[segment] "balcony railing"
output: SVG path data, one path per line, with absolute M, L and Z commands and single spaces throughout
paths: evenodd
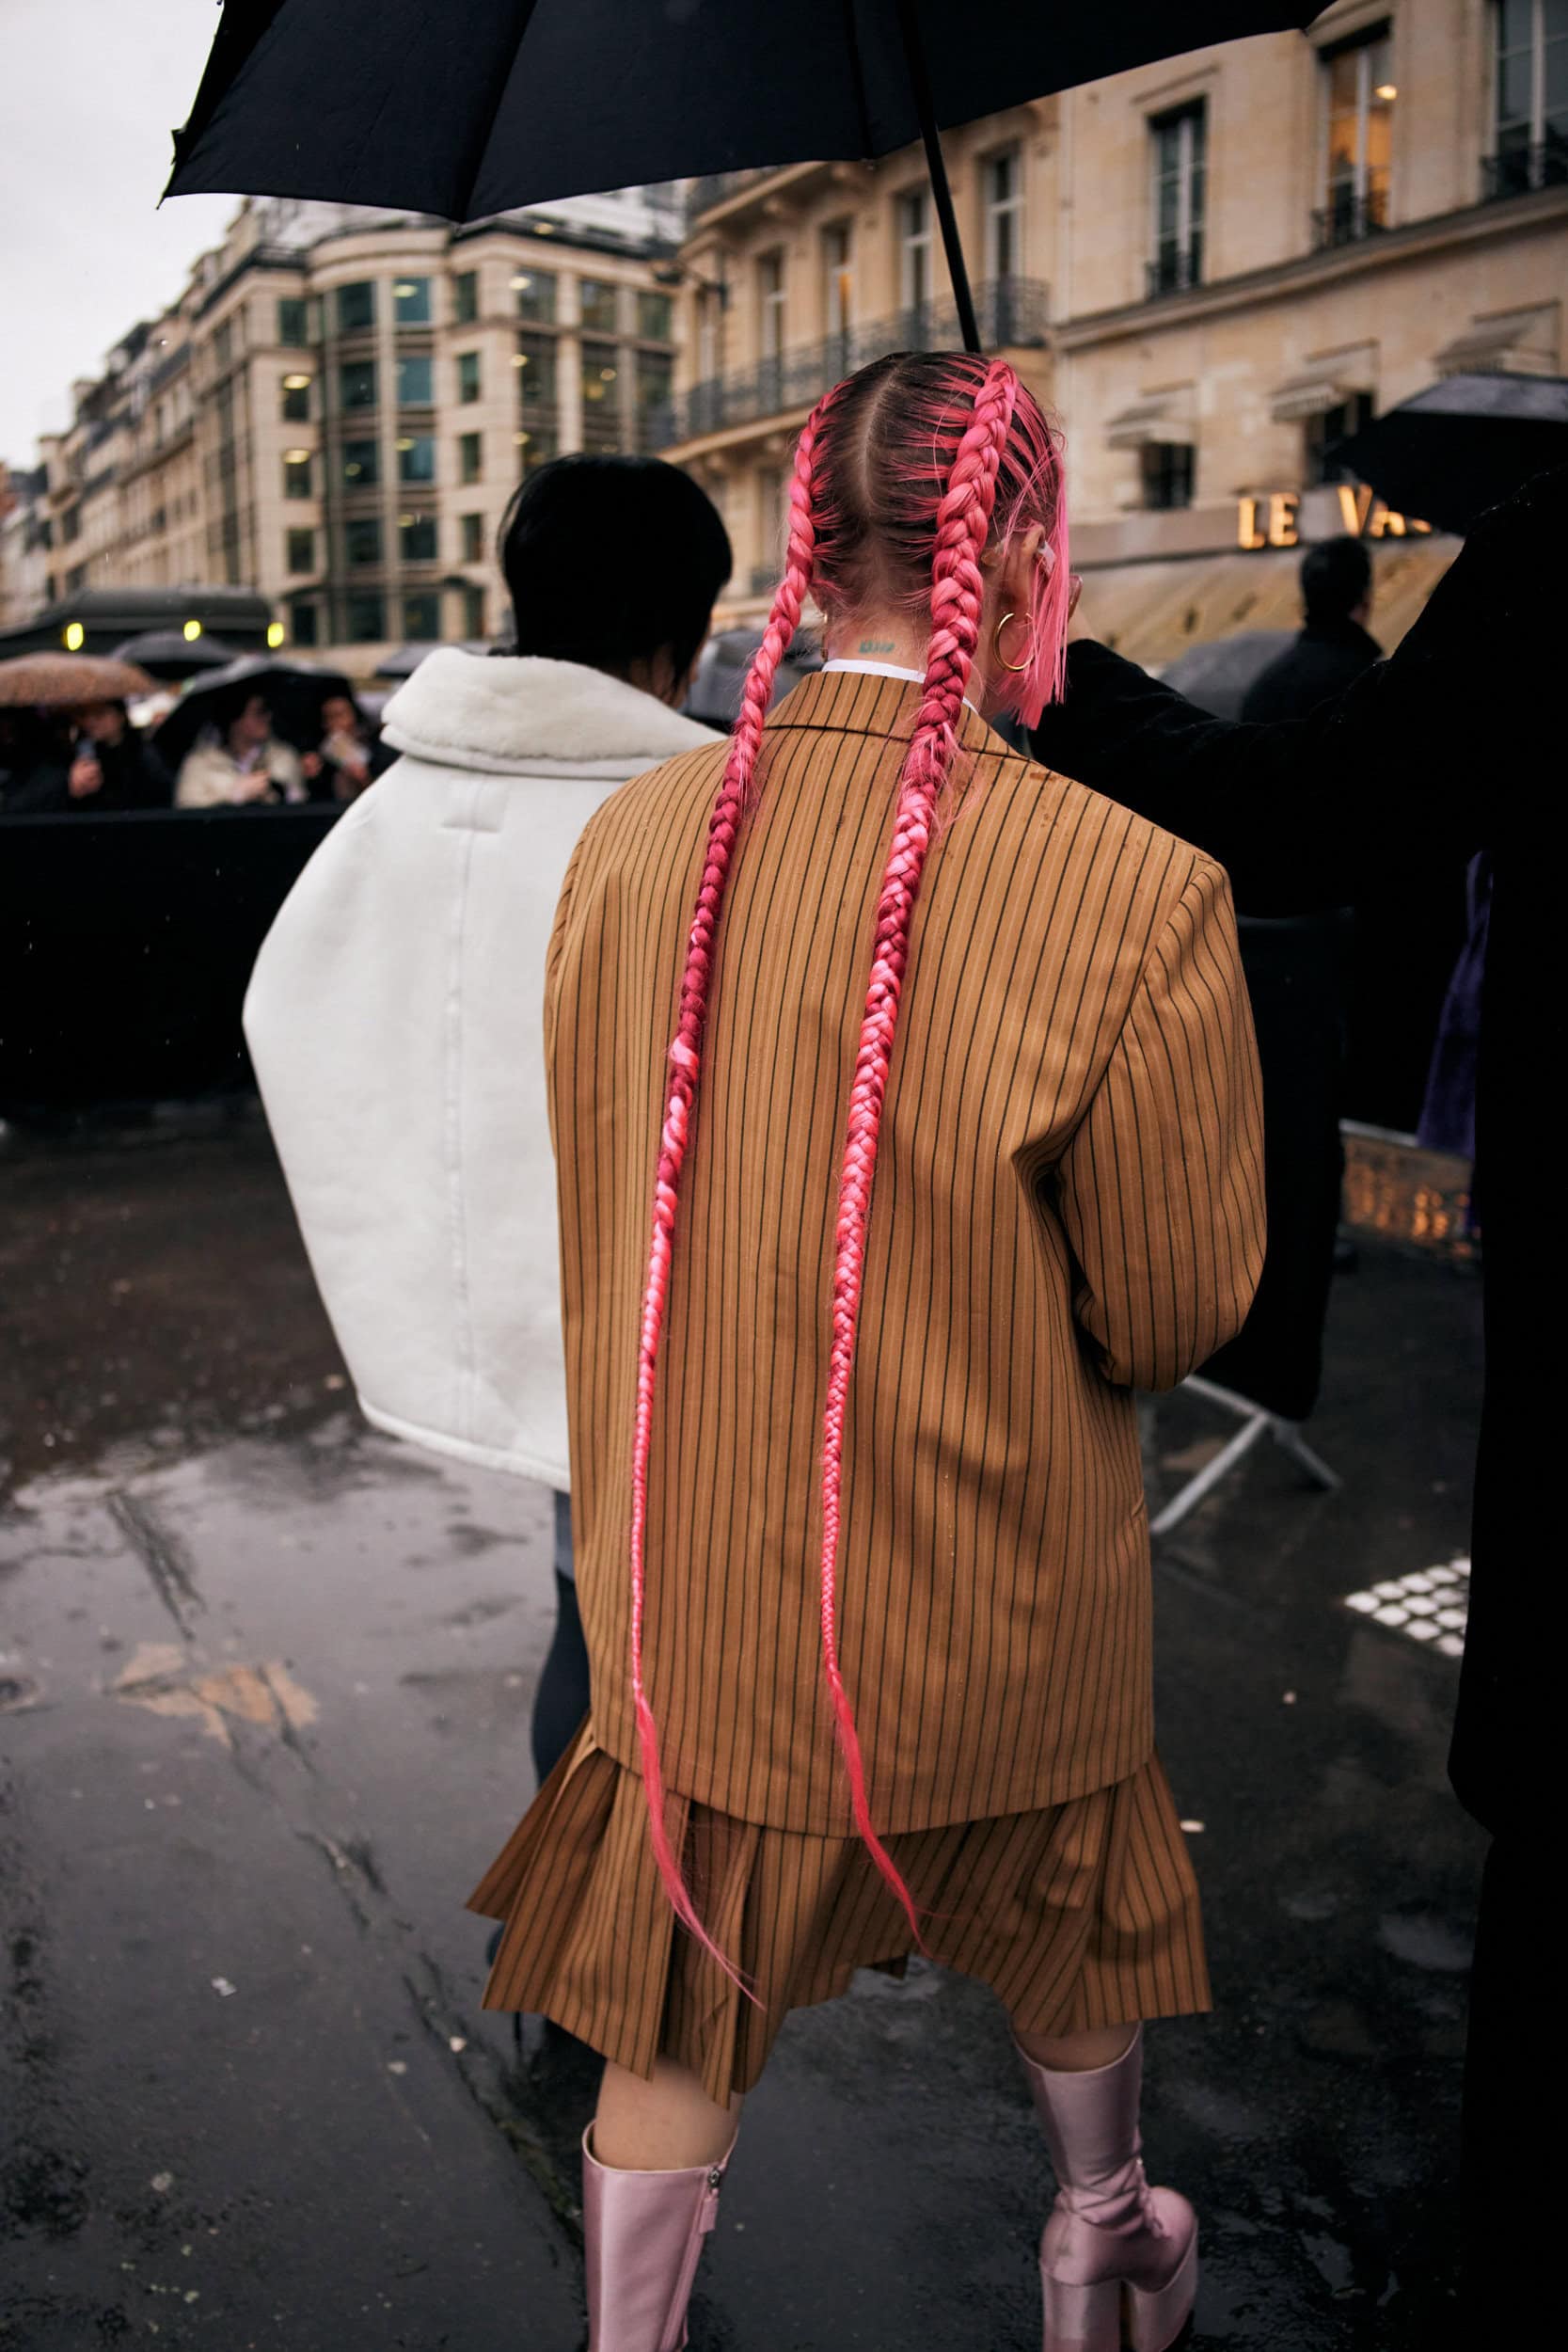
M 1176 292 L 1187 291 L 1200 284 L 1202 276 L 1202 242 L 1196 237 L 1187 247 L 1166 246 L 1147 264 L 1147 293 L 1149 299 Z
M 1482 159 L 1482 201 L 1488 201 L 1568 184 L 1568 137 L 1557 132 L 1539 144 L 1508 149 Z
M 1364 240 L 1386 229 L 1386 190 L 1373 186 L 1359 196 L 1347 189 L 1336 192 L 1328 206 L 1311 214 L 1314 250 L 1323 250 Z
M 699 382 L 670 411 L 668 438 L 663 446 L 812 405 L 832 385 L 874 359 L 895 351 L 958 348 L 961 336 L 951 302 L 924 304 L 767 359 L 746 372 Z M 1044 345 L 1049 319 L 1048 288 L 1038 281 L 1011 278 L 984 282 L 974 290 L 982 341 L 988 349 Z
M 750 168 L 701 176 L 694 182 L 690 200 L 690 213 L 693 217 L 723 202 L 746 186 L 772 175 L 767 168 Z

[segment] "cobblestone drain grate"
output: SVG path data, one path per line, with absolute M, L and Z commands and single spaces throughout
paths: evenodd
M 1379 1582 L 1368 1590 L 1346 1596 L 1343 1606 L 1448 1657 L 1459 1658 L 1464 1652 L 1470 1559 L 1458 1556 L 1448 1563 Z

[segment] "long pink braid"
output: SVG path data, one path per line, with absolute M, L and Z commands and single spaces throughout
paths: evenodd
M 761 645 L 750 668 L 722 781 L 713 808 L 681 985 L 676 1034 L 667 1052 L 672 1073 L 665 1107 L 655 1183 L 651 1245 L 641 1312 L 632 1472 L 630 1666 L 653 1853 L 677 1917 L 738 1985 L 740 1976 L 702 1924 L 666 1829 L 663 1783 L 657 1725 L 644 1685 L 642 1661 L 648 1470 L 657 1357 L 667 1302 L 679 1184 L 697 1089 L 716 934 L 740 823 L 751 797 L 755 762 L 779 663 L 797 628 L 811 581 L 816 535 L 813 498 L 813 465 L 818 432 L 841 388 L 834 388 L 818 403 L 799 437 L 790 489 L 786 561 Z
M 932 574 L 931 626 L 921 706 L 900 780 L 892 840 L 878 903 L 871 975 L 849 1103 L 838 1205 L 830 1357 L 823 1427 L 820 1597 L 823 1658 L 858 1833 L 907 1915 L 917 1944 L 923 1940 L 912 1897 L 873 1827 L 859 1740 L 838 1659 L 836 1572 L 840 1534 L 844 1422 L 856 1343 L 869 1212 L 883 1107 L 915 904 L 978 637 L 984 593 L 980 558 L 988 540 L 999 468 L 1018 396 L 1018 378 L 1004 362 L 987 369 L 938 510 Z

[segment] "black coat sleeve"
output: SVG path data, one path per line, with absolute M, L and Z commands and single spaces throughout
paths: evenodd
M 1069 650 L 1067 699 L 1046 712 L 1033 740 L 1037 757 L 1195 844 L 1227 866 L 1239 911 L 1280 914 L 1348 900 L 1460 863 L 1524 820 L 1555 765 L 1549 740 L 1562 599 L 1558 583 L 1568 517 L 1568 467 L 1539 476 L 1481 521 L 1399 648 L 1306 720 L 1263 726 L 1212 718 L 1102 645 L 1081 640 Z

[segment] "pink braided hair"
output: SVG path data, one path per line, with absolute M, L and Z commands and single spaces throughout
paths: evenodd
M 882 1113 L 915 904 L 978 637 L 985 588 L 979 562 L 989 535 L 998 469 L 1018 397 L 1019 382 L 1011 367 L 997 362 L 985 374 L 938 511 L 931 596 L 931 626 L 921 706 L 900 779 L 892 840 L 878 904 L 870 981 L 850 1096 L 839 1193 L 832 1314 L 832 1333 L 823 1424 L 820 1597 L 823 1663 L 850 1787 L 854 1824 L 879 1872 L 902 1905 L 919 1945 L 921 1927 L 911 1894 L 872 1825 L 861 1749 L 838 1659 L 836 1571 L 840 1527 L 844 1420 L 856 1342 L 868 1216 Z
M 785 566 L 747 683 L 709 829 L 683 977 L 655 1183 L 652 1237 L 641 1314 L 632 1468 L 630 1675 L 654 1854 L 676 1916 L 738 1985 L 739 1974 L 702 1924 L 667 1832 L 657 1731 L 642 1677 L 647 1492 L 656 1373 L 667 1301 L 679 1183 L 695 1104 L 717 929 L 779 664 L 813 588 L 824 609 L 850 607 L 879 556 L 909 575 L 908 600 L 929 605 L 931 627 L 920 707 L 899 782 L 893 834 L 878 902 L 870 982 L 849 1100 L 836 1225 L 830 1361 L 824 1413 L 820 1597 L 823 1661 L 858 1833 L 921 1941 L 913 1899 L 872 1825 L 863 1763 L 837 1650 L 837 1581 L 845 1414 L 855 1350 L 868 1212 L 912 917 L 978 639 L 985 590 L 980 565 L 997 507 L 999 473 L 1008 475 L 1007 533 L 1040 509 L 1049 524 L 1046 577 L 1034 611 L 1029 671 L 1008 675 L 1003 695 L 1031 724 L 1062 682 L 1068 586 L 1066 524 L 1055 446 L 1046 421 L 1009 366 L 966 357 L 901 358 L 876 362 L 819 401 L 800 436 L 792 472 Z M 917 443 L 929 428 L 929 453 L 900 473 L 883 453 L 898 377 L 916 413 L 903 418 Z M 973 401 L 932 519 L 929 468 L 954 437 L 953 401 Z M 826 469 L 841 494 L 823 502 L 817 482 Z M 839 486 L 858 474 L 851 496 Z
M 700 1070 L 715 937 L 739 826 L 751 795 L 755 764 L 780 660 L 794 635 L 811 580 L 815 542 L 813 468 L 819 428 L 837 397 L 836 387 L 816 405 L 798 440 L 790 488 L 786 561 L 761 644 L 749 670 L 724 772 L 710 819 L 704 864 L 681 984 L 676 1035 L 667 1052 L 672 1070 L 655 1181 L 652 1237 L 641 1314 L 632 1470 L 631 1577 L 631 1679 L 654 1852 L 660 1875 L 678 1918 L 738 1984 L 738 1974 L 705 1930 L 695 1909 L 667 1832 L 657 1724 L 645 1692 L 642 1665 L 648 1468 L 657 1354 L 666 1308 L 678 1191 Z

